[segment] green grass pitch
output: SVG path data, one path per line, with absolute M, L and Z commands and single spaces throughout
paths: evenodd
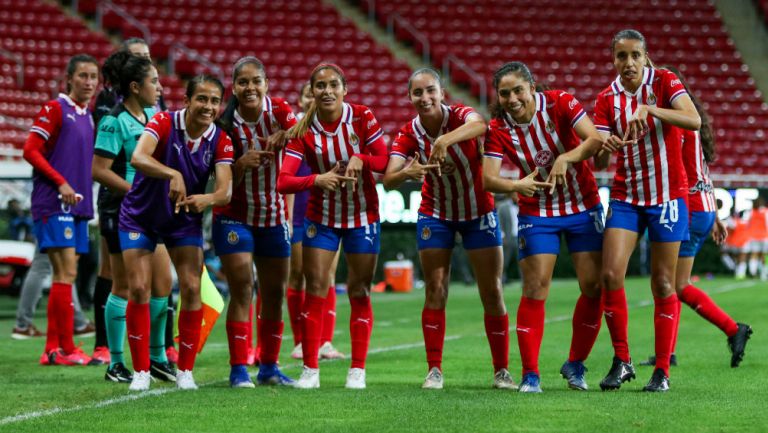
M 570 317 L 578 293 L 574 280 L 555 280 L 547 306 L 547 321 L 540 359 L 543 393 L 535 396 L 491 389 L 492 371 L 490 354 L 484 334 L 480 302 L 474 287 L 452 285 L 447 314 L 447 338 L 444 355 L 445 390 L 420 390 L 426 370 L 420 323 L 423 293 L 373 295 L 375 323 L 367 369 L 368 389 L 361 392 L 343 389 L 348 360 L 321 363 L 321 389 L 309 391 L 260 387 L 254 390 L 228 388 L 228 353 L 222 317 L 196 364 L 195 375 L 200 391 L 180 392 L 170 385 L 154 382 L 149 393 L 130 394 L 126 385 L 104 382 L 102 367 L 41 367 L 37 363 L 45 341 L 14 341 L 9 338 L 14 321 L 16 299 L 0 296 L 0 432 L 326 432 L 679 432 L 768 432 L 768 348 L 763 337 L 768 329 L 768 286 L 764 283 L 720 278 L 699 283 L 734 319 L 751 324 L 755 330 L 741 368 L 731 369 L 724 334 L 684 306 L 677 352 L 680 366 L 671 368 L 671 392 L 660 396 L 639 392 L 652 373 L 650 367 L 637 367 L 638 379 L 611 393 L 600 392 L 598 383 L 610 366 L 612 351 L 605 325 L 587 363 L 590 392 L 569 391 L 557 372 L 568 353 L 571 331 Z M 630 350 L 636 362 L 653 353 L 652 301 L 647 279 L 634 278 L 627 281 Z M 349 353 L 348 321 L 349 307 L 343 296 L 339 298 L 336 346 Z M 285 338 L 281 359 L 285 373 L 297 377 L 301 365 L 289 357 L 292 341 L 289 335 Z M 504 287 L 511 321 L 513 325 L 520 292 L 519 283 Z M 510 369 L 517 382 L 520 378 L 520 362 L 514 330 L 511 334 Z M 37 326 L 44 330 L 45 306 L 40 305 Z M 94 340 L 85 338 L 83 347 L 90 351 Z

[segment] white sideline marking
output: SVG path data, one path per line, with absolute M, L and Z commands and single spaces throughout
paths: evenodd
M 17 423 L 58 414 L 74 412 L 89 409 L 100 408 L 153 396 L 158 396 L 172 392 L 181 391 L 176 387 L 169 387 L 133 394 L 129 394 L 84 405 L 80 405 L 67 408 L 56 408 L 40 411 L 36 411 L 24 413 L 0 419 L 0 426 Z M 424 343 L 420 342 L 370 349 L 368 353 L 370 355 L 401 350 L 406 350 L 423 347 Z M 752 280 L 729 284 L 707 292 L 714 294 L 719 294 L 754 286 L 758 284 Z M 572 316 L 561 315 L 545 320 L 545 323 L 554 323 L 570 320 Z M 628 306 L 629 309 L 641 308 L 654 304 L 647 299 Z M 469 335 L 454 335 L 445 337 L 445 341 L 457 340 Z M 225 382 L 227 380 L 217 380 L 201 384 L 200 387 L 204 387 Z M 300 367 L 300 364 L 288 364 L 285 368 L 293 368 Z M 323 360 L 322 363 L 333 362 L 337 360 Z M 482 333 L 477 335 L 483 336 L 486 334 Z

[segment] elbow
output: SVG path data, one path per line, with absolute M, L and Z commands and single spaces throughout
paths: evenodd
M 699 131 L 702 125 L 702 122 L 701 117 L 697 112 L 694 117 L 692 122 L 693 126 L 693 130 Z
M 382 178 L 382 183 L 386 191 L 390 191 L 396 189 L 399 185 L 393 178 L 393 177 L 389 175 L 385 175 L 383 179 Z
M 493 177 L 489 175 L 483 174 L 482 179 L 482 184 L 483 190 L 489 192 L 494 193 L 499 192 L 494 189 L 494 181 Z

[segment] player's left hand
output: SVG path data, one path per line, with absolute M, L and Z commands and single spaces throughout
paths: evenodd
M 648 133 L 649 129 L 647 118 L 649 114 L 647 105 L 639 105 L 628 122 L 628 125 L 624 140 L 630 139 L 635 141 L 643 138 Z
M 283 130 L 279 130 L 279 131 L 271 135 L 267 139 L 267 145 L 265 150 L 270 151 L 277 152 L 283 149 L 288 139 L 288 135 L 287 131 Z
M 447 153 L 447 144 L 445 144 L 444 136 L 440 136 L 433 142 L 431 147 L 430 154 L 427 164 L 440 164 L 444 163 Z
M 357 180 L 362 173 L 363 169 L 363 162 L 360 158 L 356 156 L 352 156 L 347 164 L 344 176 L 352 178 L 355 178 L 355 182 L 352 183 L 353 192 L 356 188 L 357 184 Z
M 727 231 L 725 226 L 721 220 L 715 215 L 715 223 L 713 226 L 711 235 L 713 240 L 718 246 L 723 244 L 727 237 Z
M 565 175 L 568 168 L 568 164 L 562 156 L 558 156 L 552 166 L 550 170 L 549 175 L 544 183 L 552 184 L 549 189 L 549 193 L 553 194 L 557 185 L 565 185 Z
M 212 205 L 213 201 L 211 196 L 207 194 L 197 194 L 195 195 L 187 196 L 181 204 L 187 212 L 202 213 L 208 206 Z

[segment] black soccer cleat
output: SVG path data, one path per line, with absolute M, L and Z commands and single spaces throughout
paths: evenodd
M 150 372 L 151 376 L 159 380 L 167 382 L 176 382 L 176 371 L 174 367 L 168 362 L 161 363 L 163 362 L 150 361 Z
M 659 368 L 656 368 L 653 373 L 650 380 L 646 386 L 644 386 L 643 391 L 648 392 L 666 392 L 670 390 L 669 383 L 669 378 L 665 374 L 663 370 Z
M 631 362 L 624 362 L 614 356 L 612 366 L 605 378 L 600 383 L 600 387 L 603 391 L 610 390 L 618 390 L 624 382 L 628 382 L 635 378 L 635 370 Z
M 133 376 L 130 370 L 125 367 L 123 363 L 119 362 L 108 368 L 104 376 L 105 380 L 120 383 L 128 383 L 132 382 Z
M 731 367 L 733 368 L 738 367 L 743 359 L 745 352 L 745 348 L 748 341 L 753 332 L 752 328 L 748 324 L 738 323 L 738 330 L 736 334 L 728 338 L 727 343 L 732 354 L 731 361 Z
M 655 355 L 651 355 L 648 359 L 639 363 L 640 366 L 655 366 L 656 364 L 656 357 Z M 678 365 L 676 355 L 673 353 L 670 358 L 670 366 L 676 366 Z

